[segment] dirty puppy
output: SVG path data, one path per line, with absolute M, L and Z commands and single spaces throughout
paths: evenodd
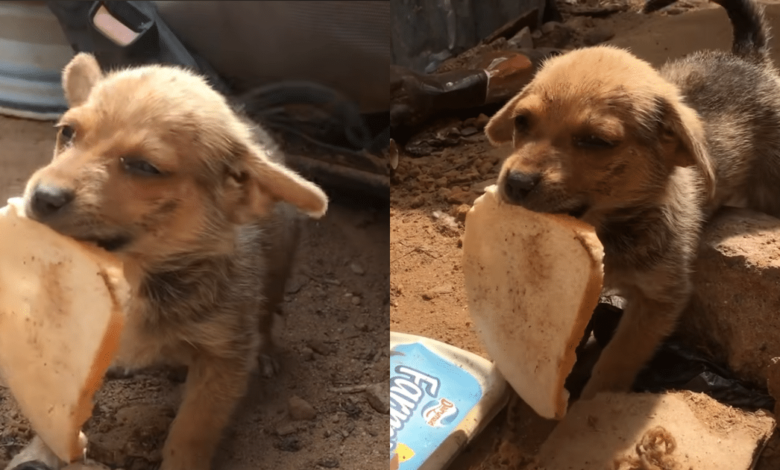
M 490 120 L 485 132 L 493 145 L 512 142 L 515 151 L 503 164 L 498 183 L 503 200 L 539 212 L 569 214 L 593 225 L 605 251 L 605 287 L 619 292 L 626 298 L 626 308 L 614 336 L 603 351 L 581 396 L 588 399 L 601 391 L 628 391 L 638 373 L 664 338 L 670 334 L 692 294 L 691 271 L 703 225 L 723 205 L 739 205 L 780 217 L 780 78 L 768 55 L 768 30 L 761 7 L 750 0 L 714 0 L 726 10 L 735 33 L 731 52 L 700 51 L 666 64 L 658 70 L 624 50 L 607 46 L 580 49 L 548 60 L 532 81 Z M 650 12 L 675 0 L 651 0 L 644 9 Z
M 326 211 L 328 202 L 323 190 L 284 167 L 283 158 L 267 134 L 235 113 L 229 103 L 200 77 L 181 68 L 153 65 L 103 73 L 93 56 L 79 53 L 63 71 L 63 86 L 70 109 L 60 119 L 52 163 L 34 173 L 26 186 L 25 201 L 28 215 L 67 236 L 94 243 L 118 255 L 125 262 L 126 274 L 134 287 L 115 365 L 132 369 L 164 362 L 188 366 L 184 395 L 162 451 L 162 470 L 209 470 L 216 447 L 236 405 L 246 391 L 250 376 L 271 348 L 270 321 L 281 300 L 295 249 L 301 214 L 320 218 Z

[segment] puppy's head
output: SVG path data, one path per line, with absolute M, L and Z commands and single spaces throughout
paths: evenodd
M 504 200 L 540 212 L 565 213 L 594 222 L 611 211 L 651 203 L 663 197 L 667 179 L 677 167 L 698 166 L 706 190 L 712 192 L 714 185 L 714 174 L 704 143 L 703 127 L 695 111 L 684 103 L 676 87 L 664 79 L 647 63 L 622 50 L 610 46 L 576 50 L 549 60 L 528 85 L 490 120 L 486 128 L 487 137 L 495 145 L 512 141 L 515 151 L 503 164 L 498 183 Z
M 186 253 L 218 252 L 231 246 L 237 224 L 247 223 L 270 212 L 277 201 L 286 201 L 313 217 L 321 217 L 327 209 L 327 199 L 321 189 L 271 160 L 254 141 L 251 128 L 235 115 L 224 98 L 208 86 L 203 79 L 183 69 L 161 66 L 149 66 L 124 70 L 104 75 L 92 55 L 78 54 L 63 71 L 63 86 L 70 108 L 60 119 L 53 162 L 35 173 L 28 182 L 25 194 L 28 215 L 64 234 L 82 240 L 93 241 L 109 250 L 132 254 L 150 261 Z

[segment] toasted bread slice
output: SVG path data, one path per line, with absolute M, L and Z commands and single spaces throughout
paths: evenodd
M 123 279 L 121 263 L 107 252 L 63 236 L 44 225 L 24 217 L 20 199 L 13 199 L 0 212 L 0 372 L 22 411 L 45 444 L 63 461 L 70 462 L 81 456 L 85 445 L 84 438 L 79 439 L 80 429 L 92 412 L 92 399 L 118 347 L 124 319 L 123 308 L 130 290 Z
M 467 214 L 464 242 L 464 270 L 469 309 L 479 336 L 491 358 L 515 391 L 542 417 L 560 419 L 565 415 L 569 394 L 563 385 L 576 360 L 575 350 L 597 305 L 603 281 L 603 248 L 592 227 L 571 217 L 536 213 L 501 201 L 495 186 L 490 186 Z

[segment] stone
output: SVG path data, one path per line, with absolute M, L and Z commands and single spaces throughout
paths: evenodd
M 497 178 L 492 178 L 487 180 L 479 182 L 472 184 L 470 190 L 477 194 L 481 194 L 485 192 L 486 188 L 497 183 Z
M 469 127 L 464 127 L 462 130 L 462 135 L 466 137 L 473 135 L 478 133 L 479 131 L 476 127 L 472 126 L 467 126 Z
M 452 190 L 447 198 L 447 202 L 454 204 L 472 204 L 476 196 L 469 191 L 465 191 L 461 188 L 457 188 Z
M 599 26 L 584 34 L 583 41 L 586 45 L 591 46 L 597 45 L 607 41 L 613 38 L 615 34 L 613 30 L 607 27 L 603 26 Z
M 534 45 L 530 28 L 526 26 L 522 29 L 514 36 L 508 41 L 508 45 L 520 49 L 533 49 Z
M 746 209 L 726 208 L 708 224 L 704 231 L 693 274 L 694 294 L 691 303 L 681 317 L 678 330 L 683 339 L 693 345 L 711 353 L 714 358 L 723 361 L 741 378 L 757 384 L 766 385 L 768 367 L 773 357 L 780 357 L 780 280 L 780 219 Z
M 545 37 L 545 42 L 549 43 L 551 47 L 558 48 L 565 48 L 570 42 L 572 35 L 571 29 L 565 25 L 559 22 L 549 22 L 542 25 L 541 30 Z
M 303 399 L 297 396 L 293 396 L 288 399 L 288 412 L 291 418 L 296 421 L 311 420 L 316 417 L 317 413 L 313 406 Z
M 366 398 L 371 407 L 378 412 L 384 414 L 389 414 L 390 408 L 390 403 L 389 382 L 380 382 L 366 387 L 365 394 Z
M 465 222 L 466 216 L 469 211 L 471 207 L 472 206 L 465 204 L 460 204 L 455 210 L 455 219 L 461 222 Z
M 293 434 L 297 432 L 297 428 L 291 423 L 284 423 L 277 426 L 276 431 L 277 436 L 285 436 Z
M 350 270 L 351 268 L 352 272 L 358 275 L 362 275 L 366 273 L 365 272 L 364 268 L 360 265 L 356 263 L 351 263 L 350 266 Z
M 474 125 L 478 128 L 476 129 L 482 130 L 486 126 L 490 119 L 489 117 L 482 113 L 480 113 L 476 119 L 474 123 Z

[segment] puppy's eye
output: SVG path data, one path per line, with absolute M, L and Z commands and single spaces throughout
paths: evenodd
M 602 149 L 610 149 L 615 147 L 616 143 L 607 140 L 597 136 L 593 135 L 588 135 L 588 136 L 576 138 L 574 143 L 581 148 L 597 150 Z
M 63 142 L 68 142 L 72 141 L 75 136 L 75 130 L 72 126 L 68 125 L 62 125 L 59 129 L 60 136 Z
M 527 116 L 522 114 L 514 117 L 514 123 L 516 131 L 520 132 L 524 132 L 528 130 L 529 126 L 529 121 Z
M 141 176 L 159 176 L 163 173 L 150 163 L 142 159 L 135 157 L 122 157 L 120 161 L 125 170 L 129 173 Z

